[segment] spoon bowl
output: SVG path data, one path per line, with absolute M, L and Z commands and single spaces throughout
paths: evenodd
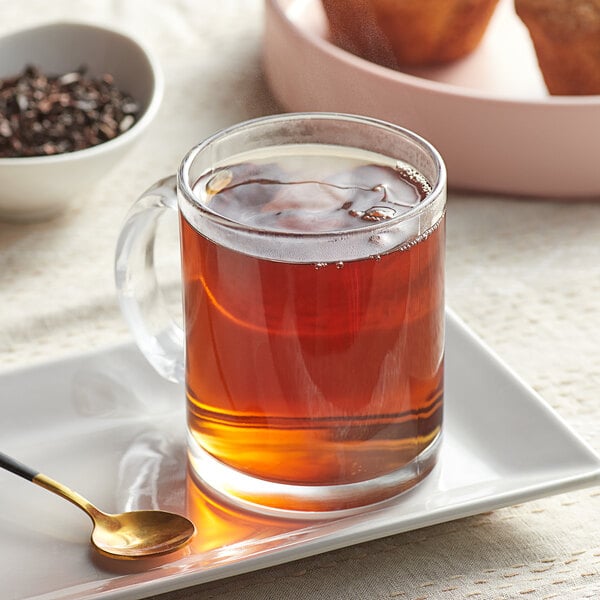
M 195 525 L 184 516 L 166 511 L 154 510 L 131 511 L 117 514 L 109 514 L 100 510 L 80 495 L 62 484 L 0 452 L 0 467 L 20 476 L 69 501 L 87 513 L 93 523 L 91 539 L 92 544 L 102 555 L 119 559 L 136 559 L 160 556 L 180 549 L 191 539 L 195 532 Z
M 118 514 L 103 514 L 101 518 L 96 518 L 95 525 L 91 537 L 91 542 L 98 551 L 105 556 L 129 559 L 141 558 L 164 555 L 179 549 L 187 543 L 194 533 L 194 525 L 187 519 L 177 514 L 155 510 L 141 510 Z

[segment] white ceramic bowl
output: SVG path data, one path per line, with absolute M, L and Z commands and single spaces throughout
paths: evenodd
M 98 180 L 125 155 L 155 117 L 161 102 L 163 93 L 163 78 L 157 62 L 141 44 L 122 32 L 94 25 L 81 23 L 59 22 L 20 31 L 0 38 L 0 78 L 20 73 L 27 64 L 35 64 L 46 74 L 60 75 L 76 70 L 84 64 L 87 68 L 86 75 L 94 77 L 107 73 L 113 75 L 116 86 L 133 97 L 141 106 L 137 120 L 130 129 L 109 141 L 87 149 L 49 156 L 14 158 L 0 158 L 0 218 L 19 221 L 41 220 L 52 217 L 64 210 L 75 196 L 93 187 Z

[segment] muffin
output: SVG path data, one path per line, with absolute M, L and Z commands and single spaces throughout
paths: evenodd
M 368 60 L 392 68 L 441 64 L 447 63 L 465 56 L 475 49 L 483 36 L 498 0 L 321 0 L 329 22 L 333 42 L 344 49 Z
M 600 94 L 600 0 L 515 0 L 515 8 L 518 15 L 528 29 L 535 49 L 539 66 L 550 94 L 555 95 L 575 95 Z

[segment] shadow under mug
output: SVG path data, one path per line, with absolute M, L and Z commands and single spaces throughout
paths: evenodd
M 116 284 L 121 309 L 143 354 L 164 378 L 186 382 L 189 459 L 196 478 L 220 495 L 246 507 L 277 513 L 320 516 L 329 511 L 352 511 L 399 494 L 423 479 L 436 464 L 442 428 L 444 341 L 444 230 L 446 175 L 442 158 L 428 142 L 403 128 L 370 118 L 332 113 L 299 113 L 264 117 L 223 130 L 192 149 L 183 160 L 176 177 L 164 178 L 143 194 L 133 206 L 121 231 L 116 253 Z M 213 211 L 196 186 L 199 179 L 260 155 L 277 163 L 278 153 L 300 153 L 309 146 L 324 156 L 342 150 L 399 161 L 422 175 L 429 184 L 429 194 L 411 209 L 391 218 L 345 231 L 283 231 L 246 224 Z M 154 240 L 159 220 L 168 211 L 179 212 L 184 308 L 184 332 L 170 317 L 161 296 L 153 265 Z

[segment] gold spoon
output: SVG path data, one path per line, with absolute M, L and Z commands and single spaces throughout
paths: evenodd
M 102 554 L 109 557 L 123 559 L 134 559 L 159 556 L 175 551 L 187 543 L 196 531 L 193 523 L 186 518 L 177 514 L 156 510 L 148 510 L 132 511 L 119 514 L 106 514 L 77 493 L 48 477 L 24 465 L 0 452 L 0 467 L 24 478 L 66 499 L 80 508 L 88 514 L 94 525 L 91 537 L 92 545 Z

